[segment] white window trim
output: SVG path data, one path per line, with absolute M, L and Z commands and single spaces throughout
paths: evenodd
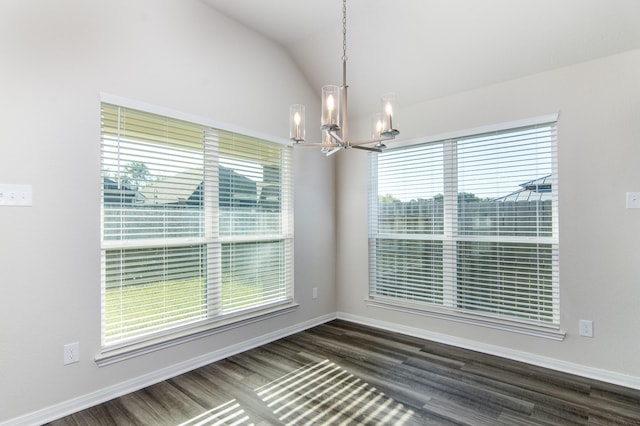
M 99 353 L 95 355 L 94 362 L 100 367 L 105 366 L 213 335 L 293 312 L 298 309 L 298 304 L 292 296 L 289 300 L 274 303 L 271 305 L 258 307 L 240 312 L 203 320 L 140 337 L 126 342 L 112 344 L 102 347 Z M 258 132 L 233 125 L 159 106 L 106 93 L 100 91 L 100 103 L 106 103 L 159 115 L 174 119 L 197 123 L 206 126 L 276 143 L 287 146 L 294 146 L 290 140 Z M 165 241 L 157 241 L 158 247 L 177 246 L 188 244 L 206 244 L 212 237 L 208 235 L 203 238 L 190 238 L 176 239 L 169 244 Z M 133 241 L 122 241 L 118 242 L 102 241 L 101 250 L 118 247 L 134 248 L 139 247 L 148 247 L 154 243 L 148 240 L 143 244 Z M 258 237 L 260 241 L 294 239 L 291 234 L 275 236 L 267 235 Z M 216 237 L 219 243 L 245 242 L 244 237 Z M 256 241 L 256 238 L 251 238 L 246 241 Z
M 551 326 L 545 326 L 538 324 L 529 324 L 525 322 L 519 322 L 515 320 L 504 320 L 487 315 L 477 316 L 472 314 L 454 311 L 445 307 L 433 306 L 426 308 L 422 305 L 418 306 L 413 305 L 407 302 L 401 303 L 397 300 L 387 300 L 383 297 L 377 296 L 375 299 L 371 298 L 364 299 L 367 306 L 390 310 L 433 318 L 465 324 L 501 330 L 559 341 L 563 341 L 566 334 L 559 327 Z
M 231 124 L 217 121 L 212 119 L 167 108 L 152 104 L 130 99 L 107 93 L 100 92 L 100 102 L 118 105 L 127 108 L 139 110 L 154 114 L 161 115 L 174 119 L 197 123 L 201 125 L 236 133 L 255 138 L 266 140 L 288 146 L 294 146 L 290 140 L 255 131 Z
M 560 113 L 557 112 L 524 119 L 517 120 L 495 124 L 466 129 L 452 132 L 442 133 L 424 137 L 410 139 L 394 142 L 393 148 L 407 147 L 415 145 L 432 143 L 445 141 L 451 139 L 459 139 L 485 133 L 504 131 L 520 127 L 532 126 L 546 123 L 558 121 Z
M 300 306 L 294 302 L 287 302 L 267 308 L 261 307 L 253 311 L 245 311 L 240 315 L 231 315 L 227 318 L 221 320 L 219 316 L 214 319 L 191 324 L 182 327 L 178 327 L 154 337 L 146 337 L 141 341 L 136 341 L 120 345 L 115 345 L 103 350 L 95 356 L 94 360 L 98 367 L 102 367 L 174 346 L 210 336 L 293 312 Z M 256 316 L 255 311 L 261 312 Z
M 561 325 L 536 323 L 511 319 L 495 318 L 490 314 L 475 315 L 471 313 L 458 311 L 452 308 L 445 306 L 415 304 L 408 301 L 403 301 L 382 296 L 373 296 L 369 295 L 364 301 L 367 306 L 396 311 L 461 323 L 506 331 L 559 341 L 564 340 L 566 333 L 561 329 Z M 394 148 L 406 147 L 434 143 L 444 143 L 444 150 L 448 149 L 446 141 L 463 138 L 485 133 L 504 131 L 521 127 L 531 126 L 553 122 L 557 123 L 560 112 L 548 114 L 519 120 L 484 126 L 402 141 L 394 144 Z M 446 240 L 445 236 L 431 235 L 422 238 L 418 236 L 412 238 L 430 240 Z M 548 242 L 557 243 L 558 229 L 554 226 L 552 237 L 548 237 Z M 554 223 L 559 223 L 557 204 L 552 212 Z M 557 171 L 557 153 L 553 158 L 552 168 Z M 410 235 L 401 234 L 403 239 L 412 239 Z M 377 234 L 381 237 L 390 236 L 389 234 Z M 539 238 L 538 241 L 544 242 L 545 238 Z M 370 187 L 370 191 L 378 189 Z M 557 275 L 554 279 L 559 282 Z M 372 185 L 378 185 L 374 181 Z

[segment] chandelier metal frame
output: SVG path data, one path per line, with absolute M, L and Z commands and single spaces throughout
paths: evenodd
M 359 141 L 350 141 L 349 136 L 348 113 L 347 56 L 347 11 L 346 0 L 343 0 L 342 34 L 343 38 L 342 73 L 343 81 L 340 87 L 332 85 L 322 86 L 322 115 L 321 120 L 322 142 L 305 143 L 305 105 L 295 104 L 290 106 L 290 138 L 296 146 L 315 147 L 320 147 L 322 152 L 329 156 L 343 149 L 355 148 L 368 151 L 381 152 L 386 146 L 384 142 L 395 138 L 400 132 L 394 127 L 397 123 L 397 97 L 393 92 L 383 95 L 381 105 L 381 112 L 375 114 L 372 123 L 372 138 Z M 337 97 L 339 102 L 335 103 Z

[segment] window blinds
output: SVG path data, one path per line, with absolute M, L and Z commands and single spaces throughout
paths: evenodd
M 266 144 L 245 136 L 220 131 L 219 153 L 220 189 L 219 193 L 220 213 L 220 240 L 222 244 L 222 312 L 227 313 L 280 301 L 284 296 L 291 297 L 289 285 L 292 281 L 292 188 L 290 179 L 283 180 L 283 176 L 292 176 L 290 151 L 277 144 Z
M 102 103 L 102 303 L 103 345 L 107 346 L 157 335 L 185 325 L 209 321 L 292 299 L 292 279 L 291 162 L 289 149 L 282 145 L 243 136 L 201 125 L 115 105 Z
M 557 325 L 559 321 L 557 219 L 557 188 L 555 166 L 555 123 L 544 124 L 396 149 L 371 155 L 370 204 L 370 298 L 383 298 L 393 303 L 416 302 L 428 310 L 430 305 L 451 308 L 455 311 L 543 325 Z

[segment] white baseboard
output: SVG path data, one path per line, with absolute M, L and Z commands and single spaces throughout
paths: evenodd
M 555 370 L 634 389 L 640 390 L 640 377 L 632 376 L 582 365 L 565 361 L 524 352 L 443 334 L 408 326 L 373 319 L 345 313 L 337 312 L 337 318 L 365 325 L 424 339 L 480 352 Z
M 271 342 L 332 320 L 336 318 L 420 338 L 502 357 L 605 382 L 640 390 L 640 378 L 528 353 L 438 333 L 431 332 L 426 330 L 339 312 L 325 315 L 230 346 L 106 388 L 6 421 L 0 422 L 0 426 L 25 426 L 40 425 L 146 387 L 220 360 Z
M 94 406 L 163 381 L 203 366 L 271 342 L 332 320 L 336 318 L 336 313 L 331 313 L 282 329 L 191 359 L 121 383 L 36 411 L 4 422 L 0 422 L 0 426 L 27 426 L 40 425 L 60 418 L 87 408 Z

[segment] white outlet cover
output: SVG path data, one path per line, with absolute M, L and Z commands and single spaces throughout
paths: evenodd
M 589 320 L 580 320 L 579 323 L 579 335 L 585 337 L 593 337 L 593 322 Z
M 79 362 L 79 343 L 77 342 L 64 345 L 63 350 L 63 364 L 66 365 Z
M 640 192 L 627 192 L 626 195 L 626 207 L 627 209 L 640 208 Z

